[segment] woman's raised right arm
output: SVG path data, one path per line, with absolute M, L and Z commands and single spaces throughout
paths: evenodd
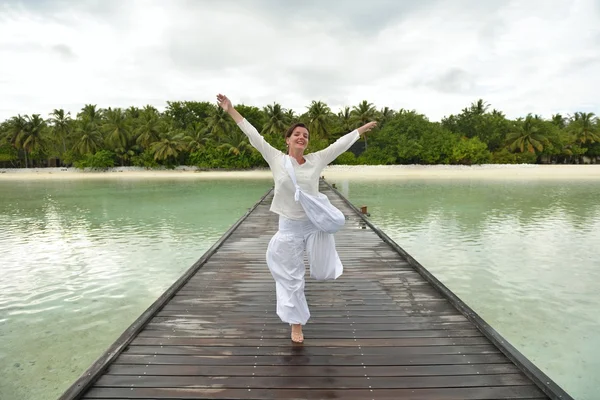
M 258 150 L 266 161 L 270 164 L 281 152 L 270 145 L 260 134 L 253 125 L 248 122 L 232 105 L 231 101 L 224 95 L 218 93 L 217 98 L 218 105 L 231 116 L 238 126 L 246 135 L 249 138 L 250 144 Z

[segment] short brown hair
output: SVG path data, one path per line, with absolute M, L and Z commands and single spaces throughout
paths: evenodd
M 285 137 L 286 139 L 290 137 L 295 129 L 298 127 L 302 127 L 308 130 L 307 126 L 303 123 L 299 123 L 296 123 L 289 127 L 285 134 Z M 310 134 L 309 135 L 310 137 Z

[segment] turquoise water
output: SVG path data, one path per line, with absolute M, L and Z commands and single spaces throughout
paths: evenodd
M 0 399 L 55 399 L 158 297 L 272 186 L 270 180 L 76 180 L 0 182 L 0 257 L 2 277 L 0 281 Z M 600 241 L 600 182 L 479 181 L 475 180 L 437 181 L 381 181 L 373 182 L 337 180 L 338 188 L 357 205 L 367 205 L 373 222 L 422 263 L 512 343 L 576 399 L 597 399 L 594 383 L 600 372 L 600 266 L 595 249 Z

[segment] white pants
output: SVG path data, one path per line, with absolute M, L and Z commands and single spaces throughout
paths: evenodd
M 304 292 L 305 275 L 304 252 L 306 252 L 310 267 L 310 277 L 319 280 L 327 280 L 336 279 L 343 273 L 343 267 L 336 249 L 333 235 L 317 230 L 310 220 L 296 221 L 280 216 L 279 221 L 279 230 L 270 241 L 266 254 L 267 265 L 276 283 L 277 306 L 276 311 L 281 320 L 290 324 L 306 324 L 310 315 Z

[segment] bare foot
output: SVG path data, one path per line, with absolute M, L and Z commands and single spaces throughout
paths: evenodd
M 300 324 L 293 324 L 292 327 L 291 338 L 293 342 L 298 343 L 302 343 L 304 339 L 302 329 L 302 325 Z

